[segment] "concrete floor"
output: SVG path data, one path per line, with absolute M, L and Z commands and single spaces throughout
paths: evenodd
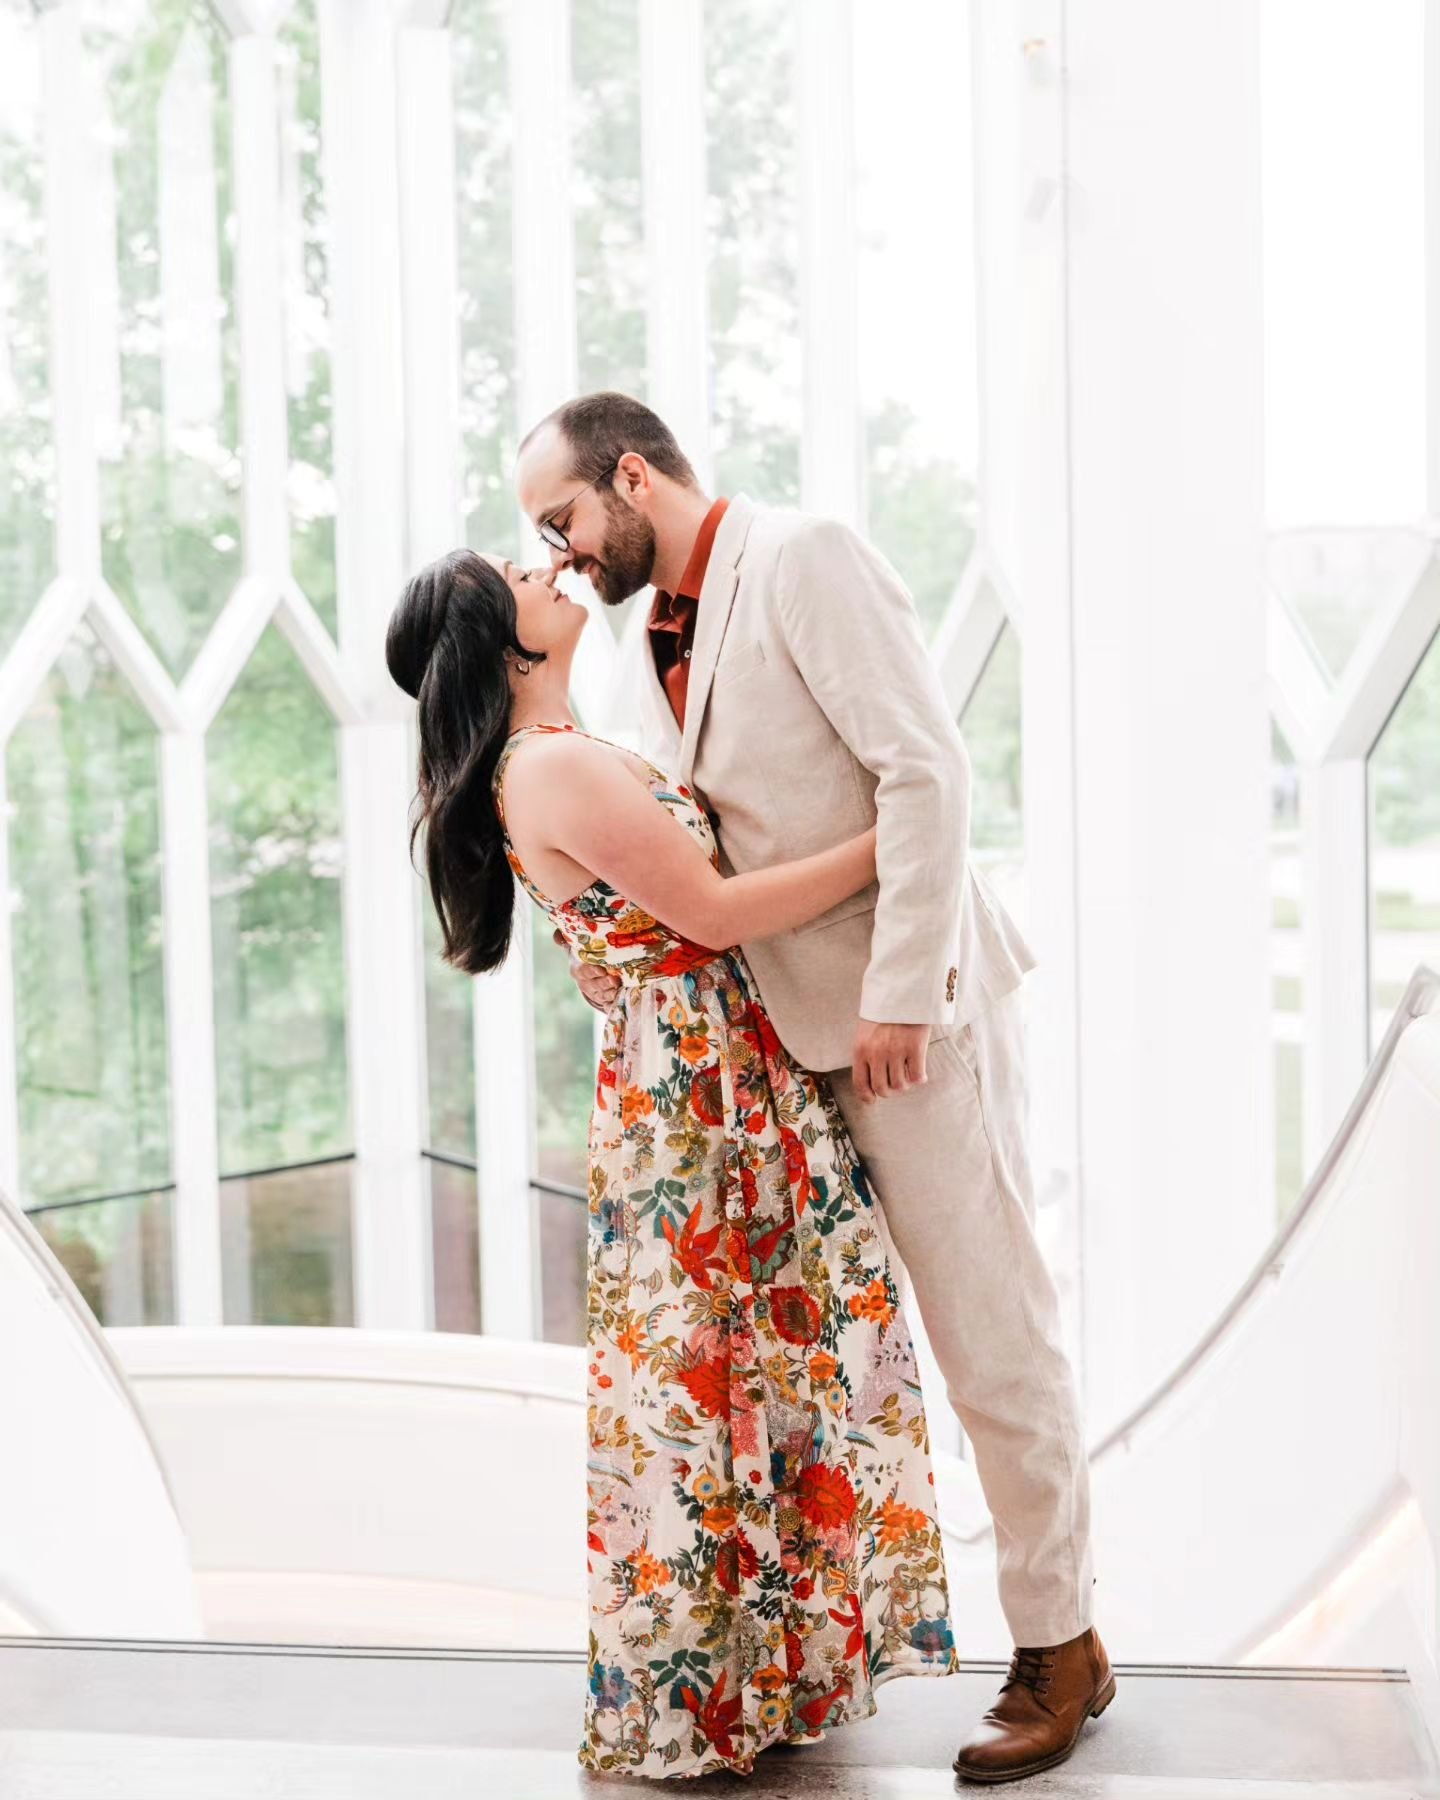
M 573 1800 L 577 1795 L 655 1791 L 662 1785 L 587 1776 L 574 1761 L 585 1673 L 579 1657 L 476 1652 L 0 1638 L 0 1800 L 456 1800 Z M 1227 1670 L 1116 1664 L 1118 1696 L 1061 1768 L 1003 1792 L 1094 1800 L 1440 1800 L 1440 1778 L 1404 1676 L 1385 1671 Z M 945 1681 L 895 1681 L 883 1687 L 878 1717 L 839 1731 L 819 1746 L 767 1752 L 747 1783 L 726 1774 L 673 1784 L 686 1794 L 754 1794 L 773 1800 L 920 1800 L 985 1790 L 956 1780 L 949 1763 L 965 1726 L 989 1705 L 1004 1671 L 1000 1664 L 971 1664 Z

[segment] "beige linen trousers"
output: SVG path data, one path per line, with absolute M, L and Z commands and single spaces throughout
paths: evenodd
M 970 765 L 907 591 L 891 564 L 846 525 L 792 509 L 759 506 L 742 494 L 732 498 L 719 524 L 700 596 L 683 732 L 679 731 L 642 634 L 629 638 L 645 755 L 699 792 L 715 822 L 724 866 L 739 873 L 812 853 L 876 825 L 878 881 L 800 929 L 741 944 L 780 1040 L 802 1066 L 828 1073 L 973 1454 L 996 1534 L 999 1600 L 1017 1645 L 1056 1645 L 1085 1631 L 1094 1616 L 1088 1473 L 1074 1380 L 1063 1344 L 1056 1292 L 1033 1231 L 1019 983 L 1035 961 L 1021 934 L 968 856 Z M 930 1025 L 925 1084 L 867 1104 L 856 1098 L 849 1067 L 857 1019 Z

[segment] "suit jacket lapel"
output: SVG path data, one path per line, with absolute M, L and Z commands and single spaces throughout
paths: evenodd
M 730 499 L 717 529 L 699 600 L 685 705 L 685 717 L 677 777 L 683 784 L 691 781 L 696 746 L 720 648 L 738 584 L 738 564 L 754 514 L 754 506 L 743 493 Z

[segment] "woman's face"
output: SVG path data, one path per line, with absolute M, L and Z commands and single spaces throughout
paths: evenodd
M 572 644 L 586 623 L 587 615 L 584 607 L 569 598 L 557 587 L 555 569 L 521 569 L 502 556 L 486 555 L 485 559 L 505 578 L 516 602 L 518 639 L 527 647 L 539 651 L 550 651 Z

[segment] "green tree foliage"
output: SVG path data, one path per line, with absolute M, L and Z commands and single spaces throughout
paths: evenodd
M 97 639 L 83 625 L 46 679 L 7 749 L 12 883 L 18 902 L 13 918 L 22 1182 L 26 1199 L 51 1200 L 160 1185 L 170 1177 L 162 938 L 157 747 L 154 729 Z
M 234 224 L 227 38 L 205 0 L 151 0 L 134 27 L 113 8 L 92 4 L 87 10 L 87 46 L 105 72 L 115 189 L 121 409 L 118 442 L 101 442 L 102 556 L 104 575 L 144 629 L 173 675 L 182 676 L 240 574 L 238 348 L 234 319 Z M 159 123 L 164 92 L 178 52 L 186 42 L 199 42 L 207 65 L 211 92 L 218 242 L 218 317 L 186 321 L 198 333 L 213 332 L 218 340 L 223 378 L 222 415 L 209 427 L 189 427 L 174 441 L 167 441 L 162 351 Z
M 1017 633 L 1008 624 L 1000 636 L 960 722 L 971 765 L 972 787 L 971 845 L 979 851 L 1024 852 L 1020 677 L 1020 645 Z
M 1424 844 L 1440 850 L 1440 640 L 1434 639 L 1371 757 L 1371 783 L 1377 843 L 1408 847 Z
M 54 571 L 55 474 L 48 350 L 49 321 L 46 274 L 36 32 L 33 18 L 5 20 L 10 42 L 25 49 L 26 63 L 36 74 L 32 111 L 0 115 L 0 236 L 4 243 L 3 341 L 0 345 L 0 657 L 5 653 Z
M 641 158 L 639 9 L 636 0 L 587 0 L 572 8 L 572 126 L 574 244 L 579 386 L 582 392 L 610 387 L 646 399 L 646 264 Z
M 217 1075 L 222 1173 L 251 1170 L 345 1151 L 351 1144 L 345 1032 L 346 1013 L 339 882 L 342 860 L 336 739 L 333 721 L 277 629 L 266 630 L 208 736 Z
M 869 534 L 900 572 L 913 597 L 928 635 L 932 635 L 957 587 L 975 544 L 978 506 L 974 480 L 952 460 L 918 454 L 913 446 L 914 414 L 901 401 L 891 399 L 866 422 L 867 522 Z
M 284 295 L 289 358 L 300 367 L 287 399 L 290 464 L 287 477 L 291 523 L 291 561 L 295 579 L 333 635 L 338 635 L 335 559 L 331 369 L 329 329 L 330 286 L 329 223 L 322 167 L 320 52 L 315 0 L 296 0 L 279 35 L 279 51 L 287 82 L 281 93 L 289 100 L 281 131 L 292 149 L 299 188 L 300 286 Z
M 512 234 L 511 119 L 506 7 L 501 0 L 457 0 L 451 14 L 453 90 L 456 154 L 457 248 L 460 349 L 460 415 L 463 450 L 463 502 L 466 542 L 477 549 L 503 549 L 514 544 L 517 514 L 511 481 L 518 422 L 515 417 Z
M 711 412 L 718 488 L 727 494 L 741 491 L 771 503 L 799 503 L 799 226 L 795 126 L 796 14 L 788 0 L 709 0 L 704 9 L 706 102 L 707 234 L 711 347 Z

